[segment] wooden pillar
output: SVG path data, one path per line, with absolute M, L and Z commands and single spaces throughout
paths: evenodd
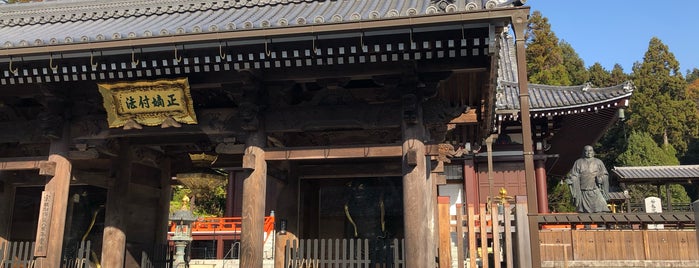
M 242 196 L 243 180 L 247 177 L 247 173 L 239 171 L 230 170 L 228 179 L 226 199 L 226 206 L 224 214 L 225 217 L 240 217 L 242 214 Z
M 14 203 L 14 197 L 15 187 L 10 183 L 4 181 L 0 179 L 0 244 L 8 240 L 9 240 L 9 235 L 12 217 L 12 207 Z
M 224 242 L 223 235 L 217 235 L 219 236 L 215 236 L 216 244 L 216 258 L 220 260 L 225 258 L 224 251 Z
M 116 177 L 108 183 L 109 187 L 106 201 L 105 226 L 103 236 L 101 262 L 103 268 L 112 267 L 119 268 L 124 267 L 124 259 L 126 251 L 126 237 L 127 219 L 126 214 L 127 204 L 129 200 L 128 191 L 131 175 L 133 155 L 131 147 L 127 140 L 120 140 L 119 145 L 119 154 L 117 158 L 116 173 Z
M 425 130 L 423 126 L 419 106 L 417 111 L 410 111 L 415 113 L 407 116 L 415 116 L 412 121 L 404 120 L 402 124 L 403 136 L 402 150 L 403 154 L 402 164 L 403 184 L 404 210 L 405 250 L 406 268 L 422 268 L 435 266 L 434 237 L 433 225 L 429 221 L 434 216 L 434 208 L 430 199 L 432 191 L 431 183 L 427 177 L 427 166 L 425 154 L 426 150 L 424 143 Z M 413 102 L 403 106 L 416 106 L 416 100 L 408 97 L 403 102 Z M 406 116 L 406 110 L 403 115 Z
M 61 138 L 51 141 L 48 160 L 54 167 L 50 174 L 43 173 L 40 169 L 40 175 L 47 175 L 52 176 L 46 183 L 42 197 L 34 251 L 35 259 L 35 267 L 40 268 L 59 267 L 61 261 L 66 219 L 70 182 L 72 170 L 72 165 L 66 157 L 70 141 L 70 128 L 66 126 L 62 130 L 62 134 Z
M 493 167 L 493 157 L 492 144 L 498 135 L 496 134 L 490 134 L 485 140 L 487 151 L 487 163 L 488 171 L 487 169 L 488 185 L 488 200 L 493 200 L 497 196 L 496 192 L 494 188 Z M 480 206 L 479 207 L 480 210 Z
M 35 250 L 36 262 L 35 267 L 45 268 L 54 267 L 59 267 L 61 259 L 67 207 L 69 189 L 72 166 L 69 160 L 63 156 L 58 154 L 51 154 L 48 159 L 51 162 L 55 163 L 55 171 L 53 176 L 46 184 L 42 198 L 39 223 L 37 227 L 37 236 Z M 44 210 L 44 206 L 48 206 L 47 210 Z M 51 211 L 46 213 L 43 211 Z M 45 218 L 41 216 L 49 216 Z
M 666 190 L 666 194 L 667 210 L 668 212 L 672 212 L 673 211 L 671 195 L 672 194 L 671 191 L 670 185 L 671 184 L 667 183 L 665 185 Z
M 234 200 L 235 192 L 235 181 L 236 171 L 232 170 L 229 170 L 228 173 L 227 183 L 226 190 L 226 201 L 225 206 L 224 217 L 233 217 Z
M 475 205 L 479 204 L 480 197 L 479 196 L 478 180 L 476 171 L 475 170 L 475 158 L 472 158 L 464 160 L 463 170 L 464 184 L 464 193 L 466 204 L 471 204 Z
M 263 148 L 266 143 L 266 137 L 264 131 L 260 130 L 251 133 L 246 142 L 246 147 L 243 162 L 243 168 L 253 169 L 243 181 L 242 208 L 242 222 L 240 267 L 253 268 L 261 268 L 263 257 L 263 240 L 265 208 L 266 184 L 267 168 L 265 160 L 265 153 Z
M 531 257 L 531 267 L 536 268 L 541 267 L 540 250 L 538 235 L 539 235 L 537 214 L 538 210 L 536 182 L 535 180 L 533 154 L 534 156 L 530 114 L 529 110 L 530 106 L 526 65 L 525 44 L 525 33 L 527 26 L 529 13 L 529 9 L 522 9 L 512 16 L 512 23 L 516 38 L 516 58 L 518 74 L 519 99 L 520 109 L 520 118 L 522 122 L 522 131 L 523 153 L 525 168 L 525 175 L 527 198 L 528 215 Z
M 538 196 L 537 195 L 538 209 L 538 213 L 549 213 L 548 207 L 547 184 L 547 177 L 545 167 L 545 159 L 540 159 L 536 161 L 536 168 L 536 185 Z
M 699 220 L 699 200 L 697 200 L 691 203 L 691 208 L 692 208 L 695 221 L 695 226 Z M 699 228 L 697 228 L 695 227 L 695 237 L 696 241 L 699 241 Z M 699 253 L 699 252 L 695 252 L 695 253 Z M 274 267 L 277 268 L 279 267 Z
M 171 167 L 171 159 L 166 158 L 161 161 L 159 166 L 160 170 L 160 197 L 158 203 L 157 225 L 154 240 L 155 238 L 154 246 L 162 245 L 167 243 L 169 227 L 168 223 L 169 219 L 169 212 L 171 195 L 172 191 L 171 184 L 172 180 Z

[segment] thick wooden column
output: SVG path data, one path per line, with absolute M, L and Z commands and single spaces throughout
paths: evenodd
M 263 245 L 264 239 L 263 235 L 264 229 L 265 204 L 267 167 L 263 148 L 266 144 L 266 136 L 263 130 L 259 130 L 251 133 L 246 142 L 246 147 L 243 162 L 243 168 L 253 169 L 243 181 L 242 208 L 241 252 L 240 259 L 240 267 L 253 268 L 261 268 L 263 264 Z
M 406 268 L 419 268 L 432 267 L 436 266 L 434 248 L 435 242 L 433 225 L 428 221 L 433 218 L 434 208 L 430 199 L 432 192 L 432 186 L 427 177 L 426 149 L 423 143 L 425 132 L 419 111 L 415 111 L 416 121 L 407 122 L 404 120 L 402 124 L 403 136 L 402 149 L 403 153 L 402 162 L 404 209 L 405 251 Z
M 479 203 L 480 198 L 479 195 L 479 191 L 477 174 L 475 170 L 475 158 L 464 159 L 463 165 L 463 169 L 464 185 L 463 193 L 466 204 L 471 204 L 475 206 Z
M 42 197 L 40 209 L 39 222 L 37 226 L 36 244 L 34 249 L 35 257 L 35 267 L 42 268 L 59 267 L 61 260 L 65 228 L 70 182 L 72 170 L 72 165 L 66 157 L 70 141 L 70 127 L 63 127 L 61 137 L 51 141 L 48 160 L 50 168 L 40 168 L 39 174 L 52 176 L 46 183 Z
M 10 183 L 0 180 L 0 244 L 8 240 L 11 223 L 11 214 L 14 197 L 15 187 Z
M 525 167 L 525 176 L 527 193 L 528 219 L 528 227 L 530 235 L 531 267 L 536 268 L 541 267 L 540 250 L 538 235 L 539 235 L 537 215 L 538 210 L 536 185 L 533 156 L 534 156 L 530 114 L 529 109 L 530 107 L 526 63 L 525 44 L 525 32 L 527 25 L 529 13 L 529 9 L 525 9 L 519 11 L 512 16 L 512 24 L 516 39 L 516 59 L 518 75 L 518 79 L 520 107 L 520 116 L 522 123 L 523 154 Z
M 37 235 L 35 251 L 36 261 L 35 267 L 46 268 L 60 266 L 64 234 L 68 197 L 72 166 L 69 160 L 63 156 L 58 154 L 50 154 L 48 161 L 56 164 L 54 174 L 47 183 L 43 194 L 38 226 L 37 227 Z
M 155 240 L 153 244 L 155 246 L 162 245 L 167 243 L 167 237 L 169 229 L 168 220 L 169 222 L 169 214 L 170 202 L 172 191 L 171 184 L 172 180 L 171 167 L 171 159 L 165 158 L 159 163 L 160 175 L 160 197 L 158 203 L 158 207 L 157 224 L 154 236 Z
M 224 215 L 226 217 L 240 217 L 242 208 L 242 197 L 243 179 L 248 176 L 245 172 L 230 170 L 228 178 L 226 201 L 226 205 Z
M 121 140 L 119 144 L 119 154 L 117 160 L 116 177 L 109 182 L 109 186 L 106 203 L 105 224 L 103 239 L 101 261 L 102 267 L 109 268 L 113 267 L 118 268 L 124 267 L 124 258 L 126 250 L 126 235 L 127 221 L 126 212 L 128 200 L 128 190 L 131 177 L 131 165 L 133 158 L 133 154 L 130 144 L 125 140 Z

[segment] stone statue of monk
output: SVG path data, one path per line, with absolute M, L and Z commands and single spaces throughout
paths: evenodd
M 610 212 L 606 201 L 607 199 L 609 186 L 608 177 L 608 173 L 602 161 L 594 157 L 595 152 L 591 145 L 586 145 L 584 149 L 582 158 L 576 160 L 568 175 L 567 182 L 570 188 L 574 204 L 578 212 L 585 213 Z

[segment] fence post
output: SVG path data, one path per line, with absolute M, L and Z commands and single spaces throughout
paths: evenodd
M 463 220 L 463 208 L 464 208 L 462 204 L 456 204 L 457 218 L 456 222 L 457 254 L 457 264 L 459 268 L 464 267 L 464 243 Z
M 500 268 L 501 266 L 500 258 L 501 254 L 500 239 L 500 220 L 498 210 L 498 204 L 493 203 L 491 206 L 490 212 L 491 214 L 492 237 L 493 241 L 492 244 L 493 251 L 492 249 L 493 255 L 493 268 Z
M 505 224 L 504 227 L 504 237 L 506 261 L 506 267 L 514 267 L 513 264 L 514 261 L 513 254 L 512 231 L 511 226 L 511 210 L 510 205 L 506 200 L 503 204 L 503 216 Z
M 481 241 L 480 245 L 481 251 L 480 250 L 481 256 L 481 263 L 482 267 L 489 267 L 488 241 L 487 234 L 487 228 L 488 218 L 486 215 L 486 204 L 479 204 L 479 213 L 478 217 L 479 221 L 480 237 Z
M 469 267 L 476 267 L 476 260 L 477 256 L 476 247 L 476 240 L 475 219 L 475 215 L 474 208 L 473 204 L 468 204 L 467 207 L 468 232 L 468 237 Z
M 438 196 L 438 209 L 439 217 L 438 215 L 439 231 L 439 267 L 444 268 L 451 267 L 452 262 L 451 253 L 450 220 L 450 211 L 449 213 L 450 200 L 449 196 Z
M 517 259 L 518 267 L 529 267 L 532 262 L 532 258 L 531 254 L 530 243 L 529 222 L 528 219 L 527 196 L 516 196 L 515 220 L 517 237 Z
M 695 226 L 697 226 L 696 224 L 699 219 L 699 200 L 697 200 L 692 203 L 692 208 L 694 212 Z M 699 229 L 695 228 L 695 232 L 696 240 L 697 241 L 699 242 Z M 698 246 L 697 248 L 699 248 Z
M 275 246 L 274 261 L 274 268 L 283 268 L 285 265 L 285 258 L 289 258 L 285 252 L 287 252 L 287 241 L 294 240 L 298 238 L 292 233 L 288 231 L 284 233 L 278 232 L 276 234 Z

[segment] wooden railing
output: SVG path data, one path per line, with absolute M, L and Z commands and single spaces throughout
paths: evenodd
M 0 242 L 0 268 L 29 268 L 34 267 L 34 251 L 35 241 L 7 241 L 5 242 Z M 85 268 L 89 267 L 89 258 L 91 250 L 91 245 L 90 241 L 82 241 L 78 246 L 74 256 L 64 256 L 61 262 L 61 268 Z
M 695 230 L 684 230 L 542 230 L 539 234 L 541 245 L 541 261 L 553 261 L 565 263 L 572 261 L 602 261 L 606 260 L 645 261 L 673 260 L 684 261 L 699 260 Z
M 240 232 L 242 224 L 242 217 L 203 217 L 192 223 L 192 230 L 193 234 L 197 232 L 222 232 L 227 231 L 236 232 Z M 264 223 L 264 232 L 269 236 L 274 229 L 275 225 L 275 216 L 266 216 Z M 174 222 L 170 225 L 170 232 L 174 232 L 176 226 Z
M 319 268 L 342 267 L 388 267 L 405 268 L 404 253 L 404 240 L 394 239 L 385 240 L 387 250 L 382 258 L 372 260 L 369 253 L 372 249 L 371 243 L 377 243 L 368 239 L 290 239 L 283 245 L 284 249 L 284 268 Z
M 141 268 L 169 268 L 173 267 L 173 252 L 168 244 L 163 245 L 155 245 L 153 251 L 149 253 L 142 250 L 141 259 Z

